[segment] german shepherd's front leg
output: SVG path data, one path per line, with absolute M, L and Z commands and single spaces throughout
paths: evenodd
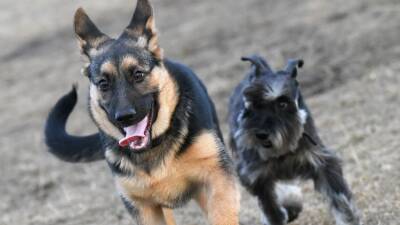
M 209 220 L 211 225 L 239 225 L 239 213 L 240 195 L 238 186 L 234 179 L 233 175 L 228 175 L 223 171 L 217 171 L 210 176 L 208 183 L 203 186 L 199 192 L 196 198 L 197 202 L 206 214 Z
M 172 210 L 163 208 L 161 206 L 146 204 L 142 204 L 138 203 L 134 204 L 130 201 L 123 197 L 122 196 L 122 200 L 126 208 L 130 214 L 137 223 L 139 225 L 175 225 L 175 219 L 174 221 Z

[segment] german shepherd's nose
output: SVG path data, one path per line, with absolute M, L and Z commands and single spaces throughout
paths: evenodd
M 134 121 L 136 113 L 136 110 L 133 108 L 125 108 L 125 109 L 117 111 L 115 114 L 115 120 L 118 122 L 122 124 L 129 124 Z

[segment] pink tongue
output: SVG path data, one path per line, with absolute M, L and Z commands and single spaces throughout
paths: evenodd
M 132 143 L 140 141 L 146 136 L 146 130 L 148 123 L 148 116 L 146 116 L 143 120 L 136 124 L 128 127 L 125 127 L 124 130 L 126 134 L 126 136 L 120 140 L 119 139 L 119 144 L 121 147 L 125 147 L 131 144 Z

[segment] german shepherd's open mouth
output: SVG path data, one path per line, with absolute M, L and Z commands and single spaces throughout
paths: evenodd
M 119 145 L 122 147 L 128 147 L 135 152 L 139 152 L 145 150 L 151 146 L 151 129 L 153 121 L 155 121 L 157 112 L 156 114 L 155 110 L 157 104 L 153 103 L 149 113 L 140 121 L 138 123 L 128 126 L 123 127 L 122 129 L 125 136 L 119 140 Z

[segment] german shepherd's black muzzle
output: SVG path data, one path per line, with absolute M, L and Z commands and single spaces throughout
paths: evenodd
M 107 110 L 110 120 L 114 122 L 117 126 L 123 128 L 135 124 L 139 122 L 152 111 L 153 104 L 154 100 L 152 95 L 147 95 L 139 98 L 134 98 L 134 100 L 131 100 L 126 97 L 118 97 L 114 104 L 111 104 L 109 108 L 111 109 Z

